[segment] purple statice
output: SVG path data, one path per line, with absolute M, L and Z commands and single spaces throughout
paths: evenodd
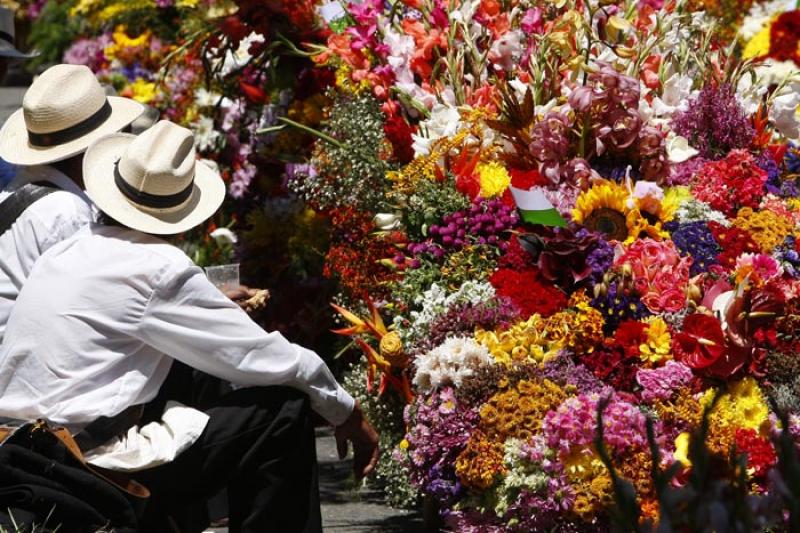
M 442 509 L 441 513 L 444 523 L 445 531 L 451 531 L 461 533 L 506 533 L 508 530 L 507 526 L 493 513 L 485 513 L 471 508 L 467 508 L 463 510 Z
M 591 306 L 601 312 L 604 319 L 604 331 L 607 335 L 611 335 L 617 328 L 620 323 L 625 320 L 639 320 L 648 316 L 650 313 L 646 306 L 641 301 L 639 297 L 632 293 L 628 294 L 623 290 L 620 289 L 617 282 L 612 282 L 608 287 L 605 295 L 600 295 L 591 299 Z
M 610 450 L 621 454 L 633 448 L 640 448 L 647 445 L 645 422 L 645 417 L 637 406 L 613 396 L 613 389 L 608 388 L 604 393 L 581 394 L 568 398 L 556 409 L 547 413 L 542 422 L 542 431 L 548 446 L 566 454 L 578 448 L 592 449 L 596 434 L 598 406 L 604 395 L 612 394 L 603 414 L 604 441 Z
M 664 183 L 667 186 L 675 186 L 688 185 L 693 181 L 694 177 L 699 170 L 705 166 L 707 160 L 698 156 L 681 163 L 676 164 L 671 166 L 670 172 Z
M 665 225 L 665 229 L 670 231 L 672 239 L 682 256 L 689 256 L 693 259 L 690 268 L 690 275 L 695 276 L 707 271 L 710 266 L 718 264 L 717 258 L 721 250 L 718 244 L 705 221 L 683 223 L 671 222 Z
M 785 239 L 782 245 L 778 247 L 773 251 L 776 259 L 781 262 L 785 272 L 792 277 L 796 278 L 800 277 L 800 253 L 798 253 L 797 248 L 796 237 L 793 235 L 789 235 Z
M 124 66 L 119 71 L 131 82 L 139 78 L 149 81 L 153 80 L 154 78 L 153 72 L 143 67 L 140 63 L 137 62 L 133 64 Z
M 95 38 L 89 39 L 85 38 L 81 38 L 75 41 L 64 53 L 62 58 L 64 63 L 87 66 L 94 72 L 98 72 L 104 67 L 107 62 L 104 51 L 113 41 L 110 33 L 104 33 Z
M 155 3 L 158 8 L 166 8 L 173 7 L 175 4 L 175 0 L 155 0 Z
M 600 282 L 606 272 L 610 269 L 613 264 L 614 256 L 614 251 L 613 246 L 603 239 L 599 239 L 595 244 L 593 250 L 587 255 L 586 262 L 591 269 L 590 279 L 595 284 Z
M 600 380 L 589 370 L 583 364 L 576 364 L 568 352 L 562 351 L 555 357 L 547 360 L 541 368 L 541 377 L 547 379 L 561 386 L 572 385 L 581 393 L 586 393 L 599 392 L 605 388 L 605 384 Z
M 442 224 L 432 224 L 428 231 L 430 238 L 423 242 L 409 244 L 407 249 L 409 254 L 414 257 L 422 255 L 427 255 L 442 259 L 447 251 L 456 251 L 470 244 L 497 246 L 501 250 L 505 250 L 509 244 L 503 239 L 503 235 L 516 226 L 519 220 L 513 208 L 504 203 L 502 199 L 489 199 L 477 198 L 469 208 L 445 215 L 442 219 Z
M 789 143 L 789 145 L 784 156 L 784 165 L 787 171 L 793 174 L 800 174 L 800 146 L 794 143 Z
M 442 344 L 446 338 L 460 336 L 471 336 L 477 327 L 489 330 L 499 327 L 506 328 L 519 318 L 519 312 L 508 298 L 499 297 L 490 301 L 486 301 L 473 304 L 469 302 L 455 305 L 431 322 L 429 335 L 425 338 L 415 347 L 415 351 L 426 351 Z
M 455 461 L 479 423 L 479 416 L 476 410 L 467 408 L 458 402 L 451 387 L 445 387 L 427 395 L 422 394 L 417 396 L 413 405 L 406 408 L 405 419 L 408 429 L 405 439 L 408 445 L 405 460 L 412 482 L 420 489 L 445 499 L 443 503 L 448 505 L 461 494 L 462 490 L 455 472 Z
M 642 399 L 647 402 L 651 402 L 655 400 L 664 400 L 669 399 L 676 390 L 689 384 L 693 377 L 691 369 L 682 363 L 674 361 L 669 361 L 662 367 L 651 369 L 642 368 L 637 372 L 636 379 L 639 384 L 642 388 L 641 395 Z
M 743 109 L 737 100 L 734 90 L 727 83 L 718 86 L 706 85 L 696 97 L 691 99 L 686 110 L 677 114 L 672 120 L 671 126 L 675 133 L 688 139 L 690 144 L 699 151 L 701 157 L 713 160 L 721 159 L 734 149 L 743 149 L 749 147 L 754 135 L 754 130 Z

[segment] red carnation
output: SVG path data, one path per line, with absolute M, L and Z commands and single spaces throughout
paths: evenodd
M 412 144 L 412 135 L 415 129 L 407 123 L 403 117 L 395 115 L 388 118 L 384 125 L 384 133 L 392 145 L 394 157 L 402 164 L 407 164 L 413 159 L 414 155 Z
M 748 429 L 738 428 L 735 433 L 735 440 L 738 451 L 746 455 L 748 469 L 752 469 L 752 476 L 756 478 L 763 477 L 776 462 L 777 458 L 776 454 L 772 445 L 768 439 L 761 436 L 753 429 Z
M 489 280 L 495 289 L 498 296 L 504 296 L 510 299 L 514 305 L 519 310 L 522 317 L 526 318 L 538 313 L 546 317 L 551 315 L 565 307 L 567 303 L 567 299 L 564 293 L 551 285 L 541 283 L 535 269 L 530 269 L 519 271 L 505 268 L 501 268 L 492 275 Z

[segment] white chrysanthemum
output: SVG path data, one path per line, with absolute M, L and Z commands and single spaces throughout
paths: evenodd
M 193 131 L 197 149 L 201 152 L 217 148 L 216 147 L 217 143 L 222 137 L 221 133 L 216 130 L 213 118 L 202 116 L 190 127 Z
M 447 385 L 460 386 L 465 378 L 471 376 L 478 368 L 493 364 L 494 361 L 486 347 L 479 344 L 471 338 L 451 337 L 438 347 L 415 359 L 416 371 L 414 383 L 420 390 L 428 390 Z

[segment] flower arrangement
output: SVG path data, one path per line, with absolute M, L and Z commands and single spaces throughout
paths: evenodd
M 373 406 L 407 401 L 402 424 L 381 437 L 389 451 L 377 470 L 391 500 L 407 504 L 409 487 L 437 503 L 445 527 L 457 531 L 602 531 L 623 524 L 626 509 L 634 509 L 636 527 L 647 528 L 680 515 L 683 495 L 667 506 L 662 471 L 675 487 L 687 487 L 701 476 L 749 496 L 759 523 L 782 527 L 785 517 L 766 509 L 780 499 L 770 480 L 779 463 L 777 416 L 796 416 L 795 346 L 793 327 L 799 286 L 797 277 L 796 118 L 790 112 L 794 73 L 782 78 L 754 61 L 736 56 L 712 17 L 682 3 L 624 2 L 449 2 L 418 0 L 388 4 L 375 0 L 332 7 L 326 43 L 308 47 L 320 70 L 332 73 L 330 121 L 322 124 L 306 167 L 290 174 L 290 184 L 314 210 L 333 215 L 328 274 L 341 283 L 336 309 L 351 326 L 342 330 L 367 357 L 346 378 L 384 424 L 386 411 Z M 723 461 L 742 460 L 743 469 L 698 470 L 708 461 Z M 731 511 L 732 520 L 744 520 L 745 511 Z

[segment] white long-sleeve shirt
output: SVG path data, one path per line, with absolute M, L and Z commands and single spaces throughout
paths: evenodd
M 23 212 L 9 230 L 0 235 L 0 342 L 2 342 L 6 325 L 12 308 L 22 286 L 39 256 L 52 246 L 74 235 L 78 230 L 91 222 L 93 215 L 90 202 L 81 189 L 69 178 L 50 166 L 37 166 L 33 167 L 19 167 L 15 179 L 6 187 L 0 190 L 0 203 L 20 187 L 28 183 L 40 181 L 48 181 L 61 189 L 35 202 Z
M 92 224 L 68 240 L 54 246 L 40 258 L 19 295 L 7 327 L 0 355 L 0 415 L 21 419 L 43 418 L 76 431 L 100 416 L 112 416 L 133 405 L 153 400 L 174 359 L 242 386 L 289 385 L 309 394 L 313 409 L 334 425 L 342 424 L 355 406 L 352 397 L 339 385 L 323 361 L 313 352 L 291 343 L 277 332 L 267 333 L 208 281 L 205 275 L 183 252 L 159 239 L 133 230 Z M 191 443 L 202 430 L 206 419 L 197 417 L 197 421 L 177 430 L 183 433 L 168 443 L 143 442 L 138 433 L 105 452 L 123 452 L 136 458 L 120 467 L 133 469 L 151 465 L 141 457 L 168 457 L 170 450 L 140 451 L 137 446 L 175 447 L 177 454 L 184 446 L 175 445 L 176 439 Z

